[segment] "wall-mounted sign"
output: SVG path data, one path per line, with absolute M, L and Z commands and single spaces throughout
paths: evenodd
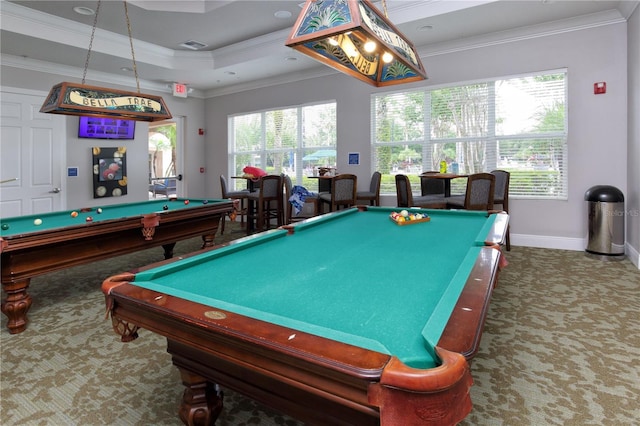
M 188 89 L 186 85 L 185 84 L 177 83 L 173 83 L 173 96 L 177 97 L 186 98 L 187 98 L 188 94 Z

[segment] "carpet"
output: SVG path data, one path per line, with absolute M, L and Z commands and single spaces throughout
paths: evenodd
M 474 409 L 461 425 L 638 425 L 640 383 L 640 273 L 630 261 L 608 262 L 587 257 L 581 252 L 515 247 L 506 254 L 510 264 L 501 274 L 489 311 L 480 349 L 471 366 L 475 382 L 471 392 Z M 33 298 L 28 329 L 21 334 L 11 335 L 6 328 L 6 318 L 2 316 L 0 335 L 1 360 L 0 415 L 3 425 L 180 425 L 177 410 L 184 388 L 167 352 L 165 338 L 141 329 L 140 337 L 131 343 L 121 343 L 105 316 L 104 299 L 99 287 L 106 277 L 162 259 L 162 248 L 153 249 L 65 270 L 33 279 L 29 290 Z M 230 390 L 225 390 L 225 407 L 216 424 L 223 426 L 266 425 L 300 425 L 297 421 L 260 405 Z M 244 236 L 236 223 L 227 223 L 225 235 L 216 237 L 217 243 Z M 175 256 L 199 249 L 200 239 L 178 242 Z

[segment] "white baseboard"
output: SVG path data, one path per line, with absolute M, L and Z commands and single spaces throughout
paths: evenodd
M 511 244 L 514 246 L 520 246 L 540 248 L 556 249 L 578 251 L 584 251 L 587 245 L 587 241 L 586 238 L 573 238 L 546 236 L 531 235 L 515 234 L 511 234 Z M 627 244 L 625 246 L 625 255 L 634 265 L 640 269 L 640 253 Z
M 586 246 L 586 238 L 572 238 L 548 236 L 529 235 L 519 234 L 515 234 L 511 233 L 511 245 L 541 248 L 558 249 L 580 251 L 585 250 Z

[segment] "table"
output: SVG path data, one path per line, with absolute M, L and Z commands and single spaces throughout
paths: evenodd
M 316 217 L 235 241 L 222 248 L 205 250 L 182 260 L 168 261 L 105 279 L 102 287 L 115 330 L 125 342 L 137 338 L 139 326 L 167 337 L 168 350 L 186 388 L 178 413 L 185 424 L 212 424 L 223 406 L 220 386 L 232 389 L 310 424 L 396 425 L 423 424 L 443 425 L 459 423 L 471 409 L 469 390 L 472 383 L 468 360 L 476 354 L 493 287 L 497 282 L 500 251 L 509 216 L 468 211 L 422 210 L 430 215 L 430 222 L 400 226 L 389 220 L 390 208 L 362 206 Z M 252 268 L 247 268 L 246 259 L 252 259 Z
M 203 246 L 212 246 L 221 217 L 233 210 L 233 203 L 228 200 L 213 199 L 209 200 L 191 199 L 185 205 L 185 199 L 158 200 L 103 206 L 100 214 L 97 207 L 76 210 L 77 216 L 72 218 L 72 210 L 0 219 L 1 228 L 8 227 L 0 230 L 1 280 L 5 296 L 0 309 L 9 318 L 8 327 L 12 335 L 24 331 L 27 325 L 27 313 L 33 301 L 27 291 L 31 278 L 54 271 L 157 246 L 163 245 L 165 258 L 171 258 L 176 241 L 199 236 L 203 237 Z M 35 219 L 42 219 L 42 225 L 34 225 Z M 88 217 L 92 218 L 92 222 L 87 222 Z
M 420 175 L 421 181 L 421 186 L 423 186 L 424 180 L 425 178 L 432 179 L 444 179 L 444 197 L 451 197 L 451 180 L 458 178 L 466 178 L 469 176 L 464 174 L 448 173 L 424 173 Z M 423 192 L 422 195 L 426 195 Z

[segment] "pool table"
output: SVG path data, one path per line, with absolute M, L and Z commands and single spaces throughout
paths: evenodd
M 214 237 L 222 217 L 233 210 L 233 203 L 228 200 L 214 199 L 210 200 L 174 198 L 121 204 L 0 219 L 1 282 L 5 295 L 0 308 L 8 318 L 8 328 L 12 335 L 24 331 L 27 325 L 27 313 L 33 301 L 27 291 L 31 278 L 57 270 L 125 254 L 155 246 L 163 246 L 166 258 L 171 258 L 176 241 L 199 236 L 203 236 L 203 246 L 212 246 Z M 38 220 L 42 222 L 39 226 L 33 223 Z
M 429 221 L 400 225 L 390 219 L 391 213 L 400 209 L 362 206 L 328 214 L 197 252 L 183 259 L 167 261 L 107 278 L 102 287 L 114 329 L 124 342 L 136 339 L 140 327 L 167 337 L 168 349 L 186 387 L 179 410 L 180 419 L 187 425 L 213 424 L 222 407 L 223 388 L 229 388 L 310 424 L 355 425 L 443 425 L 459 423 L 471 410 L 469 391 L 472 381 L 468 362 L 477 351 L 492 291 L 497 281 L 501 251 L 509 217 L 503 213 L 407 209 L 411 212 L 427 213 Z

